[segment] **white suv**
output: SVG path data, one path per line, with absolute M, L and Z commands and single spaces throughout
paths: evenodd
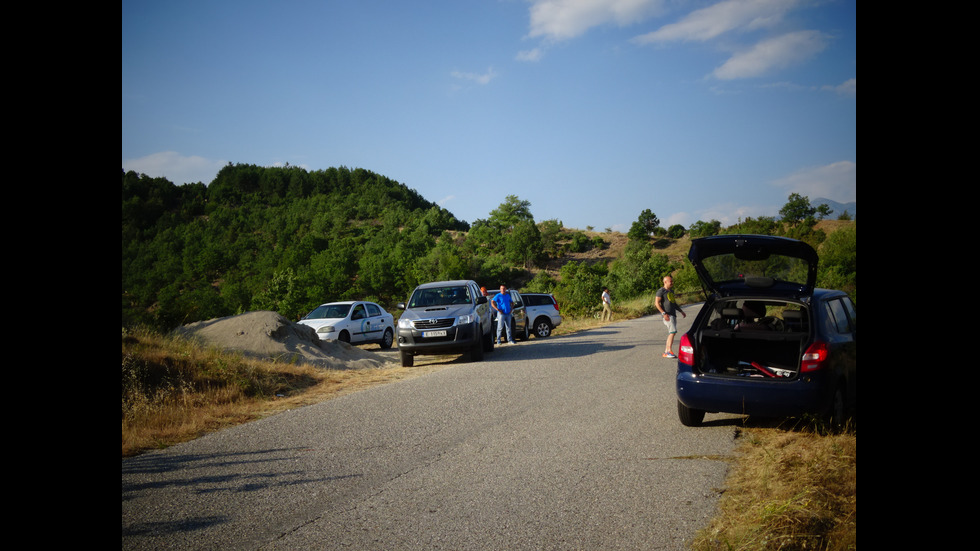
M 525 306 L 527 319 L 530 325 L 532 334 L 539 338 L 549 337 L 554 328 L 560 325 L 562 320 L 557 302 L 553 295 L 546 293 L 520 293 Z

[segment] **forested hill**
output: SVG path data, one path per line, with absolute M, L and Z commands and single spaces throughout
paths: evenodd
M 130 171 L 122 173 L 122 295 L 123 325 L 142 323 L 165 327 L 257 309 L 273 309 L 293 318 L 324 301 L 367 296 L 385 303 L 404 299 L 420 276 L 417 260 L 426 256 L 444 231 L 466 231 L 470 226 L 401 183 L 363 169 L 333 168 L 312 172 L 296 167 L 265 167 L 229 164 L 222 169 L 211 184 L 176 185 L 163 178 L 153 178 Z
M 165 179 L 124 171 L 122 177 L 122 327 L 142 324 L 165 331 L 187 323 L 258 310 L 273 310 L 294 321 L 323 302 L 355 299 L 375 301 L 389 309 L 406 298 L 418 283 L 470 278 L 490 288 L 503 284 L 526 291 L 554 293 L 565 315 L 590 314 L 604 285 L 621 301 L 656 291 L 663 276 L 672 273 L 678 292 L 697 292 L 701 285 L 685 254 L 666 254 L 676 243 L 692 237 L 725 233 L 754 233 L 786 236 L 808 241 L 820 254 L 818 286 L 856 291 L 856 229 L 853 221 L 844 222 L 846 229 L 828 234 L 815 226 L 817 211 L 804 196 L 791 195 L 779 221 L 766 217 L 742 220 L 737 226 L 723 229 L 718 221 L 698 222 L 687 229 L 677 226 L 664 229 L 651 209 L 644 209 L 629 231 L 625 247 L 609 249 L 618 236 L 563 228 L 559 220 L 534 221 L 528 202 L 512 196 L 471 226 L 399 182 L 363 169 L 333 168 L 312 172 L 296 167 L 264 167 L 228 164 L 207 187 L 203 183 L 176 185 Z M 603 260 L 580 261 L 583 255 Z

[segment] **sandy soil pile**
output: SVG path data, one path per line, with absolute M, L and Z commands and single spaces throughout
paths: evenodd
M 184 337 L 197 339 L 205 344 L 226 350 L 239 352 L 249 357 L 286 363 L 305 363 L 321 367 L 340 369 L 358 369 L 383 367 L 391 362 L 379 355 L 338 341 L 320 341 L 311 327 L 292 322 L 279 314 L 271 311 L 257 311 L 234 316 L 198 322 L 183 326 L 175 331 Z

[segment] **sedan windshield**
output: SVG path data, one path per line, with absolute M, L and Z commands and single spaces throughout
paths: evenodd
M 445 306 L 471 303 L 471 298 L 467 286 L 447 286 L 445 287 L 438 287 L 419 289 L 413 294 L 409 304 L 409 308 L 440 306 Z
M 352 305 L 348 304 L 328 304 L 319 306 L 307 315 L 305 319 L 343 318 L 346 317 Z

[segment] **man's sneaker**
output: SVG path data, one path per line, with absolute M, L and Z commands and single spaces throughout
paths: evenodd
M 674 353 L 667 351 L 669 352 L 665 352 L 663 355 L 664 358 L 676 358 L 677 356 L 673 354 Z
M 514 345 L 518 344 L 515 342 L 517 341 L 509 341 L 509 344 Z

